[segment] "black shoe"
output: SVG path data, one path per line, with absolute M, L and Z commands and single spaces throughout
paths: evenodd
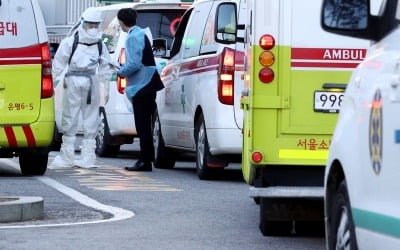
M 139 160 L 139 161 L 136 162 L 134 166 L 130 167 L 125 167 L 125 170 L 130 171 L 152 171 L 152 166 L 151 162 L 144 162 Z

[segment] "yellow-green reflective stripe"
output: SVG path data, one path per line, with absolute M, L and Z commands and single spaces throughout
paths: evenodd
M 280 150 L 279 151 L 279 158 L 284 159 L 319 159 L 326 160 L 328 157 L 329 150 L 314 150 L 316 151 L 310 150 L 294 150 L 286 149 L 282 149 Z

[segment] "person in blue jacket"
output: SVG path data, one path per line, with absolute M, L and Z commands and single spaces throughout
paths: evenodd
M 118 75 L 127 79 L 127 85 L 125 92 L 128 98 L 132 102 L 136 129 L 140 140 L 140 152 L 138 161 L 132 167 L 124 167 L 129 171 L 152 171 L 152 163 L 154 160 L 154 150 L 152 134 L 152 115 L 155 111 L 156 105 L 155 101 L 156 97 L 156 92 L 164 88 L 164 87 L 157 70 L 151 44 L 146 35 L 144 30 L 136 25 L 137 14 L 135 10 L 130 8 L 119 9 L 117 16 L 122 30 L 128 33 L 127 39 L 125 43 L 126 58 L 126 62 L 117 73 Z

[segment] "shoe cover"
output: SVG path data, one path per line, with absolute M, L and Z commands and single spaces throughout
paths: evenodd
M 74 157 L 74 149 L 75 137 L 73 136 L 64 136 L 66 135 L 62 136 L 62 142 L 60 152 L 60 154 L 55 157 L 55 158 L 48 168 L 51 169 L 68 168 L 73 167 Z
M 61 155 L 57 155 L 54 159 L 52 163 L 47 167 L 50 169 L 58 169 L 69 168 L 73 167 L 73 163 L 65 160 L 63 158 Z
M 99 166 L 95 165 L 96 158 L 95 149 L 96 143 L 94 139 L 84 139 L 82 142 L 83 146 L 82 147 L 81 154 L 81 158 L 77 160 L 74 161 L 74 165 L 81 168 L 99 168 L 97 167 Z

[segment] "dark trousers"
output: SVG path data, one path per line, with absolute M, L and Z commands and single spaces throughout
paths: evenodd
M 154 159 L 154 150 L 152 134 L 152 115 L 155 109 L 156 105 L 155 101 L 156 97 L 156 91 L 137 96 L 133 96 L 133 107 L 135 123 L 136 128 L 140 141 L 140 149 L 139 160 L 148 163 L 152 162 Z

